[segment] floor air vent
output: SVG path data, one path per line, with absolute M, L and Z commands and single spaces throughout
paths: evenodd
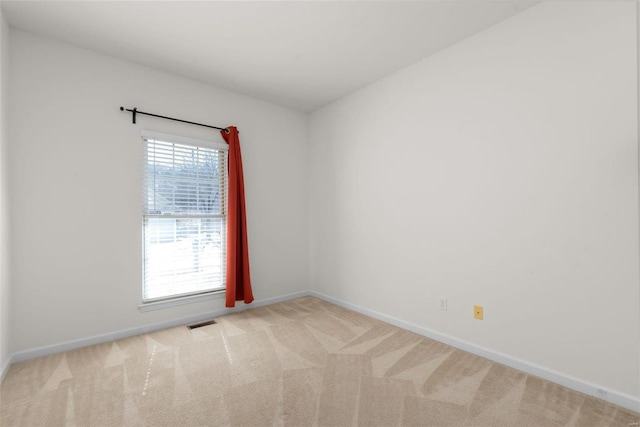
M 186 326 L 190 329 L 190 330 L 206 326 L 214 324 L 216 324 L 216 321 L 214 320 L 210 320 L 208 321 Z

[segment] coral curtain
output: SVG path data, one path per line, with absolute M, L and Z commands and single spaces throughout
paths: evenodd
M 223 138 L 229 144 L 228 169 L 229 178 L 228 183 L 227 237 L 226 286 L 226 307 L 234 307 L 236 301 L 243 301 L 248 304 L 254 300 L 251 286 L 249 262 L 243 173 L 242 160 L 237 127 L 232 126 L 220 132 Z

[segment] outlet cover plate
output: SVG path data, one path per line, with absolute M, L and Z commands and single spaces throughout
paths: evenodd
M 479 320 L 483 320 L 483 307 L 478 305 L 474 305 L 474 318 Z

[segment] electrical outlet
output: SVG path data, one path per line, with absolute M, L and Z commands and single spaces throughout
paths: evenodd
M 483 307 L 478 305 L 474 305 L 474 318 L 479 320 L 483 320 Z
M 447 298 L 445 298 L 441 297 L 439 301 L 439 306 L 440 310 L 442 310 L 446 311 L 447 309 Z

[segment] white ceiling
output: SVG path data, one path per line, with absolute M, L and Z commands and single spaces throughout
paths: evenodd
M 447 1 L 167 1 L 112 2 L 106 1 L 2 1 L 2 7 L 10 26 L 79 46 L 306 112 L 313 111 L 393 72 L 456 43 L 537 3 L 529 1 Z

